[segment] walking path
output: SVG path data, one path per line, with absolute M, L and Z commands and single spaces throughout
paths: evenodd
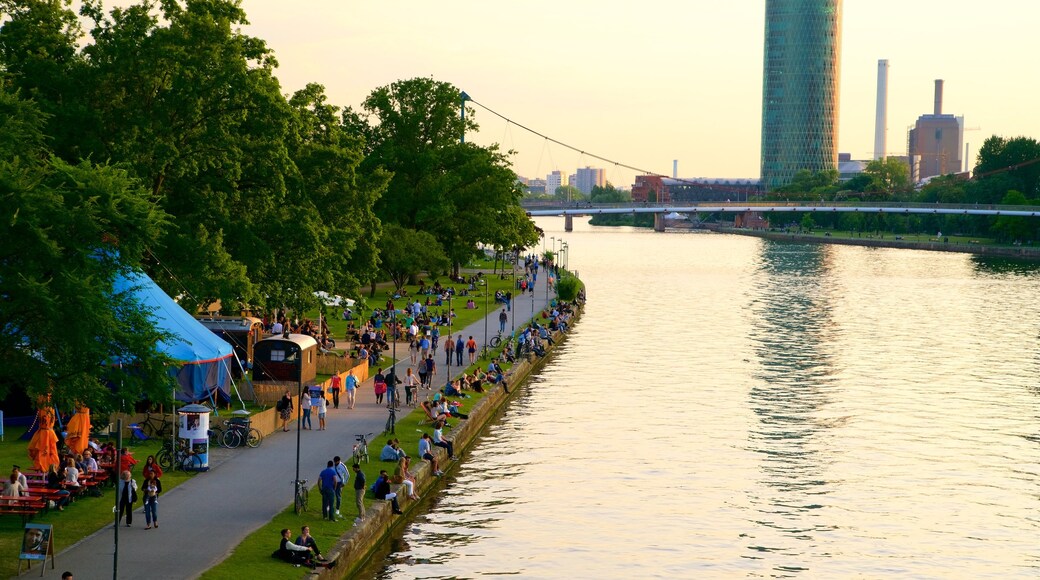
M 292 503 L 297 434 L 294 430 L 288 433 L 275 431 L 256 449 L 217 450 L 210 455 L 210 471 L 197 476 L 161 496 L 158 511 L 161 528 L 145 531 L 143 510 L 134 511 L 132 528 L 119 527 L 118 576 L 122 578 L 178 579 L 195 578 L 227 557 L 242 539 L 265 524 Z M 358 390 L 356 407 L 352 410 L 328 408 L 326 432 L 310 431 L 301 434 L 300 459 L 301 478 L 313 483 L 326 462 L 336 455 L 349 459 L 355 433 L 381 433 L 388 417 L 385 406 L 375 404 L 370 378 Z M 47 568 L 45 577 L 58 578 L 65 569 L 82 578 L 108 578 L 113 574 L 114 533 L 110 525 L 57 554 L 55 571 Z M 515 297 L 510 316 L 516 315 L 515 326 L 519 326 L 546 306 L 546 276 L 540 267 L 535 293 Z M 479 346 L 484 344 L 485 323 L 483 319 L 462 329 L 463 337 L 473 336 Z M 497 334 L 499 309 L 492 309 L 485 321 L 489 338 Z M 445 383 L 445 373 L 438 358 L 438 382 Z M 408 349 L 406 344 L 397 355 L 408 364 Z M 461 373 L 459 367 L 451 366 L 452 377 Z M 276 549 L 278 538 L 271 538 L 271 550 Z M 39 568 L 34 566 L 32 573 L 37 575 Z

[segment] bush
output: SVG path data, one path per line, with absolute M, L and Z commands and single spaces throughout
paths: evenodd
M 567 276 L 561 278 L 557 285 L 557 292 L 560 299 L 564 301 L 571 301 L 575 299 L 581 287 L 581 282 L 575 277 L 571 276 Z

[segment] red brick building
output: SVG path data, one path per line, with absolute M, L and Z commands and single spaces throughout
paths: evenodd
M 654 201 L 663 202 L 671 201 L 668 186 L 663 183 L 663 176 L 657 175 L 640 175 L 635 177 L 635 182 L 631 191 L 633 202 L 645 202 L 651 199 L 650 193 L 654 191 L 655 197 Z

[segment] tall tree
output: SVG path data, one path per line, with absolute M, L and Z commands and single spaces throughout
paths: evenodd
M 363 113 L 348 111 L 344 114 L 345 123 L 365 136 L 368 155 L 362 165 L 365 170 L 384 168 L 393 174 L 385 195 L 376 206 L 377 215 L 385 222 L 395 222 L 407 228 L 431 232 L 444 248 L 456 270 L 474 254 L 478 243 L 494 244 L 502 239 L 500 229 L 512 227 L 507 213 L 518 207 L 522 192 L 506 156 L 496 146 L 482 147 L 459 141 L 464 131 L 477 129 L 471 109 L 464 121 L 459 114 L 461 92 L 450 84 L 427 78 L 417 78 L 397 82 L 374 90 L 362 105 Z M 534 226 L 524 232 L 533 244 Z
M 168 360 L 155 349 L 163 335 L 155 329 L 146 311 L 130 295 L 113 293 L 113 279 L 139 260 L 150 242 L 164 228 L 165 214 L 151 203 L 147 192 L 123 170 L 86 163 L 72 165 L 53 157 L 42 147 L 44 116 L 35 107 L 0 89 L 0 220 L 5 244 L 0 253 L 0 342 L 0 398 L 15 387 L 33 396 L 50 394 L 53 401 L 68 408 L 78 402 L 102 411 L 114 409 L 120 399 L 137 401 L 142 394 L 154 400 L 168 400 L 170 379 L 164 366 Z M 129 373 L 114 365 L 118 362 L 133 368 Z

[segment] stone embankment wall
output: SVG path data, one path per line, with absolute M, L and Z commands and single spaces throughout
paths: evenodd
M 363 524 L 351 528 L 328 552 L 328 557 L 337 559 L 337 566 L 330 570 L 320 569 L 306 574 L 304 578 L 328 580 L 352 577 L 367 561 L 396 526 L 403 525 L 406 520 L 392 515 L 389 502 L 378 502 L 368 508 Z M 515 393 L 522 388 L 528 377 L 542 368 L 555 349 L 568 338 L 566 334 L 557 333 L 553 335 L 556 345 L 550 349 L 545 357 L 517 362 L 507 373 L 506 380 L 509 390 L 508 394 L 501 386 L 497 386 L 480 400 L 469 413 L 469 419 L 461 421 L 455 425 L 451 432 L 453 442 L 458 455 L 468 449 L 477 437 Z M 425 495 L 439 484 L 440 479 L 433 475 L 429 462 L 420 460 L 412 464 L 416 482 L 416 492 Z M 434 452 L 443 466 L 447 462 L 446 450 L 434 447 Z M 581 313 L 579 308 L 572 317 L 571 328 L 580 319 Z
M 880 247 L 974 254 L 999 257 L 1030 259 L 1040 259 L 1040 248 L 1023 246 L 996 246 L 939 242 L 927 242 L 874 238 L 846 238 L 799 234 L 735 228 L 714 227 L 708 229 L 719 232 L 758 237 L 778 241 L 786 241 L 808 243 L 820 243 L 872 247 Z

